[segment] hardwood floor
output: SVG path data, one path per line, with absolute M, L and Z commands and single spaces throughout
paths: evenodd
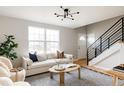
M 74 62 L 75 64 L 79 64 L 82 68 L 83 67 L 87 66 L 87 60 L 82 58 L 83 59 L 75 59 Z

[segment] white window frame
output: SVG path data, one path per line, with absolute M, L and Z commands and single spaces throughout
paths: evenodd
M 44 29 L 44 40 L 29 40 L 29 39 L 28 37 L 28 42 L 36 42 L 43 42 L 44 44 L 44 53 L 45 53 L 49 52 L 47 50 L 47 42 L 59 43 L 58 44 L 58 51 L 60 48 L 60 30 L 52 29 L 39 27 L 33 26 L 29 26 L 28 29 L 28 36 L 30 32 L 29 31 L 29 27 L 40 28 Z M 47 33 L 46 35 L 47 31 L 48 30 L 55 30 L 59 32 L 59 40 L 57 41 L 47 41 Z M 30 53 L 30 48 L 29 43 L 28 44 L 28 49 Z

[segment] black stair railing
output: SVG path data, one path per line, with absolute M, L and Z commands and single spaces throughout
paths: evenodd
M 91 45 L 87 48 L 87 61 L 89 61 L 101 54 L 102 52 L 109 48 L 111 48 L 109 47 L 115 43 L 120 40 L 124 41 L 124 26 L 123 28 L 124 22 L 124 18 L 122 18 L 120 19 L 111 27 L 103 34 Z

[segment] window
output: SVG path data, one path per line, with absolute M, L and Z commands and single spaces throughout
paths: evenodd
M 59 49 L 59 30 L 55 30 L 42 28 L 34 27 L 29 27 L 28 31 L 29 29 L 29 51 L 36 51 L 42 53 L 46 52 L 47 53 L 54 52 Z
M 57 51 L 55 50 L 59 49 L 59 31 L 58 30 L 54 30 L 46 29 L 46 45 L 47 45 L 46 49 L 47 53 Z

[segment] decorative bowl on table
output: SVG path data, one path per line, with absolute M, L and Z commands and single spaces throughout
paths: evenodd
M 61 66 L 56 66 L 54 69 L 57 71 L 61 71 L 65 70 L 65 67 Z

